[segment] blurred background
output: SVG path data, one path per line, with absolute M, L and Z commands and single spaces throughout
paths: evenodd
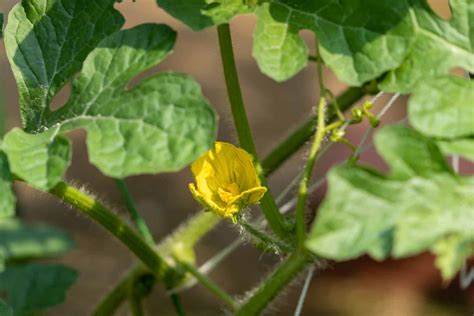
M 430 253 L 408 259 L 378 263 L 366 257 L 344 263 L 330 263 L 326 269 L 316 272 L 311 284 L 302 315 L 360 316 L 471 315 L 474 311 L 474 284 L 466 290 L 461 290 L 457 279 L 443 285 Z M 15 189 L 18 194 L 18 215 L 29 222 L 45 222 L 59 227 L 69 232 L 77 244 L 77 248 L 58 260 L 81 271 L 79 279 L 69 292 L 66 303 L 47 312 L 46 315 L 87 316 L 99 299 L 134 265 L 134 260 L 128 251 L 88 219 L 48 195 L 39 193 L 22 184 L 16 184 Z M 312 64 L 291 80 L 280 85 L 261 74 L 251 56 L 252 33 L 256 20 L 251 16 L 234 19 L 232 26 L 237 61 L 249 117 L 260 156 L 264 156 L 286 135 L 309 117 L 319 94 L 315 68 Z M 128 0 L 116 5 L 126 19 L 126 28 L 146 22 L 167 23 L 178 31 L 178 40 L 174 53 L 155 69 L 146 73 L 170 70 L 189 73 L 201 83 L 204 93 L 220 114 L 219 140 L 237 143 L 229 110 L 219 54 L 215 29 L 194 33 L 159 9 L 153 0 Z M 160 240 L 200 208 L 186 188 L 192 178 L 189 168 L 175 174 L 167 174 L 140 176 L 126 179 L 140 210 L 150 226 L 156 240 Z M 243 295 L 268 273 L 279 258 L 271 254 L 263 255 L 248 244 L 240 247 L 209 275 L 229 293 Z M 87 189 L 125 216 L 126 212 L 114 182 L 88 163 L 83 131 L 70 134 L 74 147 L 73 163 L 67 175 L 68 180 Z M 0 114 L 7 129 L 20 125 L 17 89 L 5 55 L 4 43 L 0 41 L 0 59 L 2 108 Z M 223 223 L 198 244 L 198 262 L 202 263 L 239 237 L 238 231 L 228 223 Z M 198 286 L 182 293 L 182 301 L 190 315 L 222 315 L 222 308 L 208 291 Z M 302 169 L 306 151 L 304 147 L 270 178 L 270 187 L 277 196 Z M 267 315 L 293 315 L 301 289 L 303 277 L 280 296 L 269 310 Z M 170 301 L 159 284 L 145 302 L 149 315 L 175 315 Z M 342 145 L 335 145 L 317 165 L 315 179 L 319 179 L 330 167 L 347 159 L 350 151 Z M 400 97 L 383 119 L 383 125 L 397 122 L 405 118 L 406 98 Z M 326 84 L 336 95 L 346 88 L 329 71 L 325 71 Z M 372 148 L 362 153 L 361 162 L 386 168 Z M 348 130 L 348 137 L 353 144 L 358 144 L 368 125 L 362 124 Z M 433 1 L 429 3 L 444 19 L 450 16 L 448 1 Z M 57 107 L 64 103 L 70 91 L 66 86 L 53 103 Z M 320 189 L 312 198 L 311 209 L 315 209 L 325 191 Z M 378 101 L 374 112 L 378 112 L 388 101 L 392 95 L 383 95 Z M 17 1 L 2 0 L 0 10 L 7 13 Z M 474 174 L 474 167 L 462 161 L 460 170 L 464 174 Z M 314 47 L 312 33 L 303 33 L 310 47 Z M 124 305 L 117 314 L 128 315 Z

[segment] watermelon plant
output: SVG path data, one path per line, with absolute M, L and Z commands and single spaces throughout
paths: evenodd
M 452 280 L 474 254 L 474 177 L 459 174 L 448 162 L 449 155 L 474 161 L 474 83 L 469 79 L 474 71 L 474 2 L 470 0 L 449 0 L 452 16 L 447 21 L 433 12 L 426 0 L 311 1 L 307 0 L 157 0 L 158 6 L 195 31 L 216 28 L 231 114 L 238 139 L 236 145 L 216 141 L 217 115 L 196 80 L 185 74 L 173 72 L 155 73 L 130 88 L 129 81 L 163 61 L 173 50 L 178 33 L 165 24 L 142 24 L 125 30 L 123 17 L 115 8 L 117 0 L 22 0 L 7 14 L 2 34 L 6 53 L 18 87 L 21 125 L 6 132 L 0 140 L 0 315 L 23 315 L 41 312 L 64 301 L 68 290 L 78 278 L 78 272 L 68 266 L 32 260 L 64 254 L 75 245 L 66 233 L 50 226 L 26 224 L 15 216 L 16 197 L 12 187 L 14 181 L 23 182 L 40 192 L 47 192 L 75 208 L 113 236 L 136 257 L 137 264 L 94 308 L 93 315 L 111 315 L 127 300 L 132 315 L 144 315 L 142 302 L 157 283 L 167 289 L 178 315 L 186 315 L 186 304 L 179 300 L 179 293 L 198 283 L 220 300 L 226 312 L 237 315 L 260 315 L 286 287 L 304 273 L 309 281 L 315 268 L 323 268 L 326 261 L 345 261 L 366 255 L 380 261 L 390 258 L 404 258 L 431 251 L 436 257 L 435 264 L 444 280 Z M 290 79 L 311 63 L 316 63 L 319 90 L 313 116 L 284 139 L 265 159 L 258 156 L 242 95 L 232 43 L 230 20 L 241 15 L 254 15 L 257 21 L 253 37 L 253 56 L 261 72 L 279 83 Z M 207 275 L 208 270 L 196 266 L 194 245 L 223 220 L 239 227 L 256 248 L 282 257 L 272 272 L 247 293 L 228 294 Z M 190 165 L 196 181 L 189 185 L 189 192 L 203 208 L 162 241 L 154 240 L 146 222 L 141 216 L 124 181 L 128 176 L 180 171 Z M 116 182 L 132 218 L 131 224 L 88 193 L 63 180 L 71 162 L 70 131 L 85 129 L 89 162 Z M 284 207 L 276 201 L 266 178 L 309 141 L 310 147 L 301 172 L 296 175 L 296 196 Z M 312 182 L 313 171 L 331 143 L 344 143 L 352 150 L 346 161 L 327 173 L 328 192 L 317 209 L 308 208 L 308 198 L 322 182 Z M 389 167 L 388 173 L 357 162 L 365 144 L 352 144 L 346 137 L 346 127 L 366 121 L 371 125 L 365 136 L 377 128 L 373 141 L 377 151 Z M 400 95 L 408 96 L 407 121 L 379 128 L 384 115 Z M 337 97 L 326 87 L 322 67 L 327 67 L 349 88 Z M 56 110 L 50 105 L 67 83 L 73 87 L 69 99 Z M 308 29 L 316 40 L 315 55 L 299 34 Z M 215 266 L 234 249 L 232 245 L 210 262 Z M 304 287 L 295 314 L 300 314 L 308 286 Z M 380 95 L 391 94 L 390 101 L 380 109 Z M 360 106 L 356 102 L 366 95 L 370 97 Z

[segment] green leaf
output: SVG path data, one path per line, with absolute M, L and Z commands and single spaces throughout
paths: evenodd
M 29 134 L 20 129 L 16 128 L 7 133 L 4 138 L 2 149 L 7 155 L 12 173 L 34 186 L 43 190 L 48 190 L 55 186 L 61 180 L 71 161 L 71 147 L 69 141 L 64 137 L 58 135 L 60 128 L 56 126 L 40 134 Z
M 414 128 L 426 135 L 439 138 L 448 139 L 453 139 L 465 137 L 474 136 L 474 81 L 454 76 L 444 76 L 425 82 L 419 86 L 409 101 L 408 113 L 410 122 Z
M 192 29 L 196 31 L 203 29 L 210 26 L 215 25 L 211 17 L 205 15 L 203 12 L 208 6 L 207 0 L 157 0 L 158 5 L 167 12 L 171 15 L 184 23 Z
M 212 1 L 181 1 L 158 0 L 159 4 L 168 12 L 188 25 L 195 30 L 229 21 L 232 17 L 255 11 L 258 19 L 254 45 L 254 54 L 262 71 L 277 81 L 286 80 L 298 72 L 306 63 L 302 58 L 302 53 L 308 49 L 297 33 L 308 28 L 316 33 L 320 46 L 320 52 L 325 62 L 337 75 L 342 80 L 351 85 L 359 85 L 388 73 L 381 85 L 383 89 L 391 91 L 408 92 L 412 91 L 418 82 L 447 73 L 451 68 L 460 67 L 474 71 L 474 61 L 472 36 L 474 8 L 468 0 L 450 0 L 453 16 L 450 21 L 443 20 L 434 13 L 425 0 L 398 0 L 340 1 L 333 0 L 315 1 L 311 0 L 229 1 L 218 0 Z
M 256 11 L 257 17 L 257 24 L 254 36 L 253 55 L 257 62 L 262 72 L 277 81 L 285 81 L 297 73 L 307 65 L 308 59 L 308 48 L 302 38 L 293 30 L 293 26 L 288 24 L 276 21 L 269 12 L 270 4 L 262 4 Z
M 431 249 L 434 245 L 449 236 L 458 235 L 460 239 L 468 243 L 474 243 L 474 194 L 474 177 L 459 177 L 451 171 L 435 143 L 413 130 L 397 126 L 383 128 L 376 136 L 375 141 L 377 149 L 391 167 L 390 175 L 385 176 L 363 167 L 348 165 L 337 167 L 329 173 L 329 192 L 320 209 L 306 244 L 307 248 L 321 256 L 337 260 L 346 260 L 358 257 L 366 253 L 380 261 L 390 255 L 397 258 L 414 255 Z
M 52 126 L 60 126 L 62 133 L 77 128 L 84 128 L 88 131 L 87 143 L 90 161 L 100 169 L 104 174 L 118 178 L 141 173 L 153 173 L 179 170 L 210 148 L 215 138 L 216 130 L 216 119 L 215 114 L 202 94 L 198 83 L 186 75 L 171 73 L 159 74 L 145 80 L 131 88 L 127 89 L 129 81 L 145 70 L 157 64 L 169 54 L 175 42 L 176 32 L 164 25 L 145 24 L 131 29 L 115 33 L 102 42 L 88 57 L 79 76 L 73 83 L 73 91 L 70 100 L 61 108 L 47 117 L 47 125 Z
M 426 0 L 417 0 L 412 2 L 409 13 L 406 18 L 410 20 L 413 28 L 412 35 L 412 43 L 406 51 L 403 63 L 388 74 L 381 86 L 383 90 L 403 92 L 411 92 L 419 82 L 423 82 L 430 78 L 447 74 L 453 68 L 459 67 L 474 72 L 474 7 L 471 0 L 449 0 L 453 18 L 447 21 L 437 16 L 430 8 Z
M 56 256 L 64 253 L 74 247 L 74 243 L 65 232 L 57 228 L 48 225 L 38 224 L 28 224 L 16 219 L 6 219 L 0 221 L 0 253 L 5 261 Z
M 198 31 L 210 26 L 217 25 L 228 22 L 233 17 L 239 14 L 243 14 L 251 12 L 256 3 L 256 0 L 156 0 L 158 5 L 172 16 L 181 21 L 193 30 Z
M 36 132 L 42 129 L 44 117 L 49 111 L 49 105 L 52 99 L 74 74 L 81 69 L 82 63 L 92 49 L 106 36 L 120 29 L 124 22 L 123 18 L 113 7 L 115 0 L 104 0 L 91 2 L 86 0 L 24 0 L 11 10 L 5 32 L 5 44 L 8 57 L 19 88 L 21 112 L 24 128 L 30 132 Z
M 463 78 L 451 76 L 443 76 L 438 78 L 426 81 L 417 88 L 409 101 L 408 113 L 411 124 L 418 130 L 426 135 L 436 138 L 442 150 L 446 153 L 460 155 L 470 160 L 474 160 L 474 82 Z
M 0 316 L 13 316 L 13 311 L 11 307 L 2 300 L 0 300 Z
M 459 139 L 450 141 L 446 141 L 442 140 L 436 142 L 445 155 L 460 155 L 469 160 L 474 162 L 474 138 L 468 138 L 464 139 Z
M 10 172 L 10 169 L 6 155 L 0 150 L 0 220 L 3 218 L 12 216 L 15 212 L 16 199 L 12 187 L 12 176 Z
M 435 264 L 440 270 L 444 280 L 448 280 L 452 279 L 465 263 L 468 258 L 474 254 L 473 242 L 465 239 L 457 235 L 453 235 L 439 241 L 433 246 L 432 250 L 437 256 Z
M 64 302 L 66 298 L 66 291 L 74 284 L 79 274 L 74 270 L 63 265 L 49 264 L 30 264 L 20 266 L 10 267 L 0 274 L 0 291 L 6 293 L 6 301 L 13 309 L 15 315 L 25 315 L 44 310 Z

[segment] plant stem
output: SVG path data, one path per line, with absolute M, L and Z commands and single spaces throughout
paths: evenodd
M 151 233 L 143 218 L 140 215 L 137 210 L 136 204 L 131 194 L 128 189 L 126 184 L 124 180 L 120 179 L 116 179 L 115 181 L 118 188 L 125 202 L 130 215 L 138 230 L 141 235 L 149 244 L 154 245 L 155 243 Z
M 131 273 L 125 278 L 120 281 L 113 289 L 113 290 L 108 293 L 95 308 L 91 316 L 104 316 L 113 315 L 120 306 L 126 297 L 131 279 L 134 279 L 135 277 L 134 273 Z
M 170 294 L 170 296 L 173 303 L 173 305 L 175 308 L 176 312 L 178 316 L 186 316 L 186 314 L 181 302 L 179 295 L 175 293 Z
M 241 147 L 251 154 L 254 158 L 260 177 L 263 186 L 267 187 L 267 192 L 261 200 L 261 204 L 262 210 L 270 226 L 275 233 L 282 238 L 286 238 L 286 231 L 283 217 L 280 213 L 266 182 L 266 180 L 262 173 L 251 131 L 247 116 L 241 91 L 233 50 L 231 34 L 229 25 L 228 23 L 217 26 L 221 55 L 228 94 L 235 126 Z
M 62 182 L 49 191 L 56 196 L 74 206 L 84 214 L 88 216 L 105 228 L 106 230 L 117 238 L 139 258 L 148 269 L 156 275 L 159 280 L 163 280 L 165 284 L 170 285 L 174 283 L 179 277 L 176 271 L 172 268 L 157 254 L 153 248 L 138 235 L 115 214 L 96 200 L 77 189 Z
M 233 310 L 235 309 L 236 305 L 233 298 L 210 279 L 205 275 L 201 273 L 192 265 L 185 262 L 179 262 L 182 267 L 188 272 L 194 276 L 200 283 L 202 285 L 208 289 L 218 298 L 222 301 L 229 307 Z
M 132 285 L 129 289 L 129 293 L 128 297 L 129 305 L 130 312 L 132 316 L 144 316 L 144 311 L 142 301 L 142 297 L 136 294 L 135 292 L 134 285 Z
M 304 247 L 305 233 L 305 208 L 308 195 L 308 187 L 314 166 L 317 154 L 322 144 L 325 133 L 325 115 L 326 101 L 324 97 L 321 97 L 319 102 L 318 111 L 318 120 L 315 138 L 310 150 L 303 176 L 300 183 L 296 208 L 296 230 L 297 244 L 300 249 Z
M 254 291 L 247 301 L 242 304 L 238 309 L 235 315 L 238 316 L 252 316 L 260 315 L 264 309 L 280 292 L 284 288 L 301 272 L 302 272 L 307 265 L 311 263 L 310 257 L 303 252 L 298 251 L 292 254 L 277 267 L 267 279 L 263 281 L 259 287 Z
M 268 175 L 281 166 L 287 159 L 301 148 L 314 134 L 316 127 L 317 116 L 313 116 L 293 132 L 274 149 L 272 150 L 262 162 L 262 167 L 264 171 L 264 174 Z M 349 88 L 340 95 L 337 98 L 340 109 L 344 111 L 348 109 L 368 92 L 372 93 L 371 88 Z M 328 110 L 326 114 L 328 122 L 333 122 L 337 117 L 333 106 L 328 106 Z
M 249 223 L 244 221 L 240 221 L 239 223 L 245 231 L 253 236 L 260 241 L 264 243 L 267 247 L 272 248 L 277 248 L 279 252 L 287 253 L 291 252 L 292 248 L 290 246 L 283 242 L 261 231 Z

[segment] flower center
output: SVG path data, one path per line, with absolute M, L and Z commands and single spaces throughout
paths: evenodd
M 219 196 L 223 202 L 228 203 L 229 203 L 237 196 L 241 194 L 240 188 L 238 184 L 234 182 L 230 184 L 227 188 L 218 188 L 218 192 Z

